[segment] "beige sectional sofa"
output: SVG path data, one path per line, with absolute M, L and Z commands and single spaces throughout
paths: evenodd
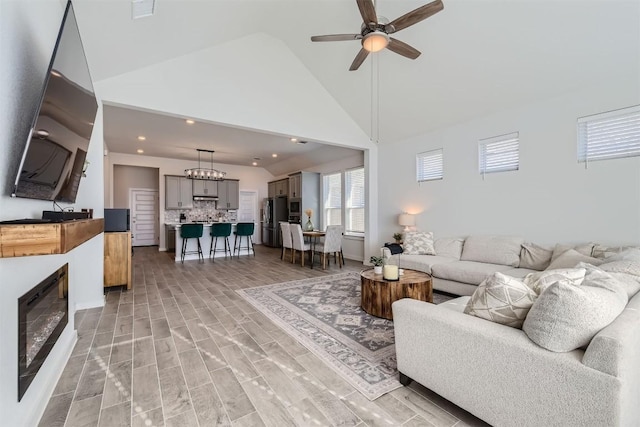
M 405 385 L 414 380 L 492 425 L 501 426 L 640 426 L 640 291 L 640 263 L 637 249 L 634 261 L 626 258 L 600 266 L 620 278 L 627 277 L 626 285 L 617 288 L 617 295 L 625 300 L 608 325 L 594 332 L 584 345 L 577 345 L 571 351 L 546 349 L 528 335 L 527 322 L 545 291 L 541 291 L 521 330 L 465 313 L 470 296 L 463 296 L 439 305 L 435 305 L 411 299 L 403 299 L 393 303 L 393 309 L 397 362 L 401 382 Z M 592 244 L 569 247 L 557 245 L 554 250 L 541 248 L 514 237 L 488 236 L 474 236 L 466 240 L 461 248 L 451 239 L 442 239 L 433 246 L 437 255 L 397 255 L 389 257 L 403 268 L 413 268 L 433 274 L 435 289 L 458 294 L 472 294 L 484 279 L 496 272 L 521 278 L 546 266 L 555 275 L 553 266 L 591 261 L 595 264 L 608 256 L 607 249 Z M 566 305 L 575 307 L 582 319 L 595 317 L 592 310 L 584 311 L 579 303 L 569 303 L 560 296 L 559 300 L 560 314 L 542 317 L 553 322 L 576 313 L 562 311 Z M 587 283 L 587 275 L 584 282 L 574 288 L 598 287 L 596 282 Z M 600 268 L 588 265 L 585 269 L 596 277 Z M 604 306 L 596 296 L 595 307 Z

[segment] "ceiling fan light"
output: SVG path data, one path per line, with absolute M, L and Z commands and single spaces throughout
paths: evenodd
M 377 52 L 382 50 L 386 48 L 389 42 L 389 36 L 385 33 L 381 31 L 374 31 L 365 35 L 362 41 L 362 45 L 364 49 L 370 52 Z

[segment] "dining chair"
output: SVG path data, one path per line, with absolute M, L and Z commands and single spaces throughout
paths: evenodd
M 295 258 L 296 252 L 300 251 L 301 266 L 304 266 L 304 258 L 305 252 L 309 252 L 310 258 L 311 261 L 311 247 L 310 243 L 305 243 L 302 229 L 300 224 L 290 224 L 291 233 L 292 237 L 292 246 L 293 250 L 292 257 L 292 262 L 295 262 Z
M 186 254 L 192 254 L 197 253 L 200 259 L 204 260 L 200 240 L 203 234 L 203 224 L 183 224 L 180 229 L 180 235 L 182 239 L 182 244 L 181 263 L 184 263 L 184 259 Z M 197 244 L 197 250 L 187 252 L 188 239 L 196 238 Z
M 323 242 L 320 248 L 316 248 L 316 252 L 322 255 L 322 265 L 323 269 L 326 269 L 326 263 L 327 255 L 334 255 L 334 261 L 337 253 L 340 268 L 342 268 L 343 262 L 341 254 L 342 254 L 342 242 L 343 226 L 339 225 L 331 225 L 327 227 Z
M 293 262 L 293 246 L 290 225 L 288 222 L 280 222 L 280 226 L 282 235 L 282 248 L 281 259 L 284 260 L 286 255 L 286 250 L 289 249 L 292 255 L 292 264 Z

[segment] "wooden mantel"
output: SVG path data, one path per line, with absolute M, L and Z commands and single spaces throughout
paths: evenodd
M 104 219 L 96 219 L 76 220 L 58 223 L 36 224 L 0 224 L 0 258 L 41 255 L 63 254 L 68 252 L 104 231 Z

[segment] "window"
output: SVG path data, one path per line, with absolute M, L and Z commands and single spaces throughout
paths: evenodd
M 344 225 L 345 234 L 362 234 L 365 230 L 365 189 L 364 182 L 365 178 L 364 167 L 350 170 L 329 174 L 323 176 L 323 226 L 336 225 Z
M 417 154 L 416 159 L 416 177 L 418 182 L 443 179 L 443 149 L 438 149 Z
M 324 223 L 325 227 L 331 225 L 342 225 L 342 173 L 334 173 L 336 174 L 324 175 L 323 178 L 323 189 L 324 201 L 323 205 L 324 213 Z
M 345 172 L 345 232 L 350 233 L 364 233 L 365 229 L 365 197 L 364 174 L 364 168 L 350 170 Z
M 479 141 L 479 172 L 483 175 L 487 173 L 511 171 L 519 169 L 519 132 L 484 139 Z
M 578 132 L 578 162 L 584 162 L 634 156 L 640 156 L 640 106 L 628 108 L 581 118 L 577 120 Z

